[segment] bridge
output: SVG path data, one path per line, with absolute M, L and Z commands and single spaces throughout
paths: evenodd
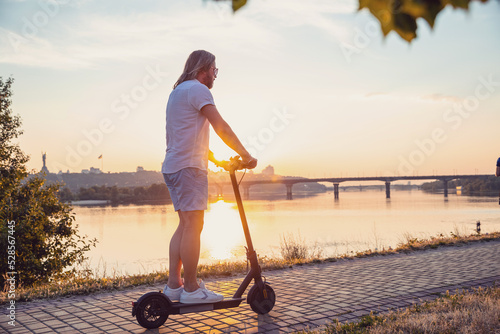
M 294 184 L 301 183 L 316 183 L 320 182 L 332 183 L 334 187 L 334 198 L 339 200 L 339 184 L 343 182 L 361 182 L 378 181 L 385 182 L 386 198 L 390 198 L 390 190 L 391 182 L 398 181 L 431 180 L 438 180 L 444 182 L 444 197 L 448 197 L 448 182 L 456 179 L 471 178 L 484 178 L 491 177 L 493 174 L 483 174 L 479 175 L 439 175 L 417 176 L 387 176 L 365 177 L 348 177 L 326 178 L 313 178 L 291 177 L 283 177 L 278 179 L 243 181 L 240 184 L 240 188 L 243 188 L 243 195 L 245 198 L 249 198 L 249 190 L 251 186 L 261 184 L 284 184 L 286 187 L 286 193 L 288 201 L 293 199 L 292 188 Z M 218 190 L 219 194 L 222 194 L 222 188 L 226 185 L 230 185 L 230 182 L 218 183 L 214 183 Z

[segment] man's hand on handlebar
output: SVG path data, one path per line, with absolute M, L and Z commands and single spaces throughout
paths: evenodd
M 233 157 L 228 161 L 223 161 L 217 160 L 214 156 L 213 152 L 209 150 L 208 159 L 216 165 L 216 166 L 224 168 L 227 171 L 245 169 L 252 169 L 256 167 L 258 161 L 249 154 L 247 154 L 243 159 L 238 156 Z
M 246 169 L 252 169 L 256 167 L 257 163 L 257 159 L 250 157 L 250 158 L 246 160 L 242 160 L 239 156 L 236 156 L 231 158 L 230 157 L 230 161 L 218 161 L 217 160 L 216 165 L 225 169 L 226 171 Z
M 218 161 L 216 164 L 217 168 L 218 167 L 224 168 L 227 171 L 229 171 L 230 167 L 230 162 L 228 161 L 222 160 L 224 161 Z
M 258 160 L 250 156 L 248 159 L 244 160 L 242 160 L 242 163 L 241 163 L 244 168 L 252 169 L 256 167 Z

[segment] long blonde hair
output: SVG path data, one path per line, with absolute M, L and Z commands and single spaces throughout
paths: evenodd
M 188 58 L 185 64 L 184 70 L 183 72 L 173 87 L 174 89 L 180 84 L 185 81 L 195 79 L 199 72 L 204 71 L 208 71 L 215 61 L 215 56 L 209 52 L 204 50 L 196 50 L 191 53 Z

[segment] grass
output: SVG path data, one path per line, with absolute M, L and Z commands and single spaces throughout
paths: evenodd
M 283 257 L 285 261 L 291 261 L 299 259 L 303 259 L 307 258 L 308 248 L 306 244 L 305 239 L 302 238 L 300 234 L 296 237 L 291 233 L 286 236 L 284 235 L 280 237 L 280 250 Z
M 376 315 L 372 314 L 365 316 L 358 322 L 344 323 L 335 320 L 324 328 L 317 330 L 308 330 L 296 332 L 302 334 L 354 334 L 417 333 L 440 334 L 463 333 L 486 334 L 500 332 L 500 287 L 490 287 L 459 291 L 455 294 L 447 293 L 434 301 L 418 304 L 408 308 L 390 312 L 383 315 Z
M 463 245 L 467 243 L 500 239 L 500 232 L 496 232 L 485 235 L 475 235 L 465 236 L 455 231 L 449 236 L 440 235 L 426 239 L 419 239 L 407 234 L 395 249 L 369 250 L 352 254 L 347 254 L 331 258 L 322 258 L 320 248 L 316 245 L 309 247 L 304 246 L 305 241 L 301 237 L 295 238 L 291 235 L 282 238 L 281 258 L 260 257 L 259 262 L 263 271 L 282 269 L 304 264 L 327 262 L 334 262 L 339 260 L 381 255 L 387 255 L 420 250 L 433 249 L 438 247 Z M 110 276 L 98 273 L 87 268 L 79 269 L 75 274 L 54 278 L 50 283 L 42 283 L 28 287 L 16 286 L 16 301 L 27 301 L 39 299 L 53 298 L 72 295 L 84 295 L 98 292 L 120 290 L 141 285 L 153 285 L 164 283 L 168 280 L 168 271 L 157 271 L 152 273 L 135 275 L 123 275 L 114 273 Z M 211 278 L 224 277 L 243 274 L 247 272 L 247 261 L 231 262 L 227 261 L 209 265 L 199 265 L 197 275 L 201 278 Z M 8 285 L 0 294 L 0 304 L 4 304 L 10 301 L 8 297 Z
M 313 246 L 308 246 L 305 240 L 299 232 L 297 237 L 290 233 L 289 233 L 280 237 L 280 249 L 281 255 L 285 261 L 290 262 L 301 261 L 309 259 L 317 259 L 322 258 L 322 250 L 316 242 Z

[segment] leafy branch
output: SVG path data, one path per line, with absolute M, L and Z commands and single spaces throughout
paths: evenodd
M 418 26 L 417 19 L 421 18 L 425 20 L 432 29 L 434 26 L 436 18 L 441 11 L 447 6 L 451 6 L 455 9 L 459 8 L 468 11 L 471 1 L 480 1 L 484 3 L 489 0 L 358 0 L 359 4 L 358 11 L 366 8 L 380 23 L 382 31 L 385 37 L 393 30 L 402 38 L 410 43 L 417 35 L 417 30 Z M 213 0 L 216 1 L 232 1 L 232 7 L 234 13 L 246 5 L 247 0 Z

